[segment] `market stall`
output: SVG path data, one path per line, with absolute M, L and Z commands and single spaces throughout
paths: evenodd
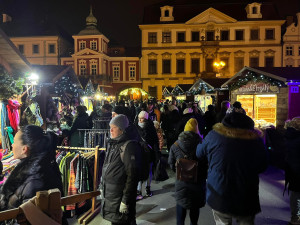
M 256 126 L 260 126 L 260 127 L 273 125 L 274 126 L 282 126 L 287 118 L 288 106 L 288 88 L 286 84 L 287 78 L 263 71 L 261 68 L 257 69 L 248 67 L 244 67 L 244 68 L 222 85 L 222 87 L 226 87 L 229 89 L 232 103 L 236 101 L 241 102 L 242 106 L 245 110 L 247 115 L 251 117 L 255 122 Z
M 177 84 L 174 88 L 171 93 L 174 96 L 176 96 L 176 99 L 182 101 L 193 101 L 193 96 L 191 92 L 189 92 L 190 88 L 194 85 L 192 84 Z
M 168 99 L 170 102 L 172 99 L 172 93 L 171 93 L 174 88 L 172 87 L 165 87 L 163 90 L 163 97 L 164 99 Z
M 146 99 L 151 98 L 150 94 L 144 90 L 140 88 L 136 88 L 132 87 L 133 88 L 127 88 L 121 91 L 120 92 L 118 95 L 118 100 L 122 100 L 120 99 L 127 100 L 140 100 L 142 101 Z

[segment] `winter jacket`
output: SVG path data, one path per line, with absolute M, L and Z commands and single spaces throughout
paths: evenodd
M 168 162 L 171 168 L 175 171 L 175 165 L 177 159 L 184 158 L 183 152 L 187 155 L 189 159 L 198 160 L 198 174 L 197 183 L 190 183 L 178 180 L 175 181 L 175 193 L 176 203 L 186 209 L 197 208 L 202 208 L 205 204 L 206 185 L 207 163 L 207 159 L 200 160 L 196 158 L 196 147 L 202 139 L 196 134 L 193 132 L 187 131 L 181 133 L 178 138 L 177 142 L 181 149 L 177 145 L 173 144 L 171 147 L 169 155 Z
M 300 192 L 300 131 L 290 127 L 288 127 L 285 134 L 286 140 L 286 164 L 285 174 L 286 182 L 288 185 L 289 190 L 297 192 Z
M 0 193 L 0 211 L 6 210 L 19 207 L 23 203 L 36 195 L 36 192 L 41 191 L 57 188 L 61 191 L 63 197 L 61 175 L 58 166 L 54 159 L 50 162 L 50 156 L 46 152 L 39 155 L 35 157 L 28 157 L 21 160 L 21 161 L 11 173 L 5 183 L 1 186 Z
M 78 129 L 87 129 L 88 127 L 88 115 L 87 113 L 83 113 L 76 116 L 74 120 L 70 131 L 71 138 L 70 145 L 73 147 L 83 147 L 83 144 L 84 136 L 82 133 L 80 136 Z
M 138 179 L 139 181 L 139 173 L 141 166 L 141 150 L 136 141 L 129 142 L 124 152 L 123 162 L 120 155 L 121 148 L 128 139 L 125 133 L 124 134 L 115 139 L 111 139 L 108 141 L 108 145 L 102 171 L 102 177 L 100 187 L 103 192 L 104 198 L 101 202 L 101 214 L 103 218 L 114 223 L 121 223 L 119 224 L 128 223 L 135 219 L 136 194 Z M 119 212 L 120 202 L 129 205 L 129 214 L 123 214 Z
M 225 126 L 221 123 L 217 123 L 204 139 L 202 144 L 197 145 L 197 158 L 207 158 L 209 167 L 207 181 L 207 195 L 206 199 L 211 208 L 220 212 L 236 216 L 245 216 L 254 215 L 261 211 L 259 200 L 259 173 L 263 172 L 267 166 L 267 154 L 262 140 L 259 133 L 253 129 L 244 129 Z M 247 125 L 242 121 L 234 121 L 238 124 Z
M 154 150 L 158 151 L 159 147 L 159 142 L 158 137 L 156 131 L 156 130 L 152 121 L 152 120 L 149 119 L 145 121 L 146 124 L 144 128 L 141 128 L 137 123 L 136 125 L 138 132 L 141 138 L 147 142 L 152 148 Z

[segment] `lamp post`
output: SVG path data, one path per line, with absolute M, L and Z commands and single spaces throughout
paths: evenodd
M 221 75 L 220 70 L 224 68 L 226 64 L 225 62 L 221 61 L 215 61 L 213 64 L 213 65 L 217 70 L 218 74 L 217 72 L 216 77 L 220 77 Z

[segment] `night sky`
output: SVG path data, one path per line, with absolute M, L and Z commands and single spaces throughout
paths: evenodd
M 94 14 L 98 21 L 98 27 L 101 32 L 108 37 L 111 41 L 116 42 L 124 46 L 136 46 L 140 45 L 140 32 L 137 24 L 142 24 L 143 10 L 144 6 L 150 5 L 155 3 L 164 2 L 161 0 L 0 0 L 0 12 L 5 12 L 11 15 L 15 21 L 21 20 L 26 21 L 34 20 L 38 21 L 44 18 L 48 20 L 53 21 L 59 24 L 71 35 L 76 34 L 85 27 L 85 19 L 89 13 L 89 7 L 92 3 Z M 277 6 L 280 15 L 283 19 L 288 15 L 294 15 L 298 12 L 300 12 L 300 0 L 290 0 L 286 1 L 280 0 L 265 0 L 265 2 L 274 2 Z M 255 1 L 243 0 L 222 0 L 221 2 L 254 2 Z M 204 3 L 220 2 L 219 0 L 199 0 L 199 2 Z

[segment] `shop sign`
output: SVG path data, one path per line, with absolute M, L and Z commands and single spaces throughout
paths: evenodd
M 259 83 L 258 83 L 251 82 L 247 84 L 243 86 L 242 86 L 236 90 L 235 91 L 235 92 L 240 93 L 279 93 L 279 88 L 276 86 L 271 86 L 270 84 L 261 82 Z

